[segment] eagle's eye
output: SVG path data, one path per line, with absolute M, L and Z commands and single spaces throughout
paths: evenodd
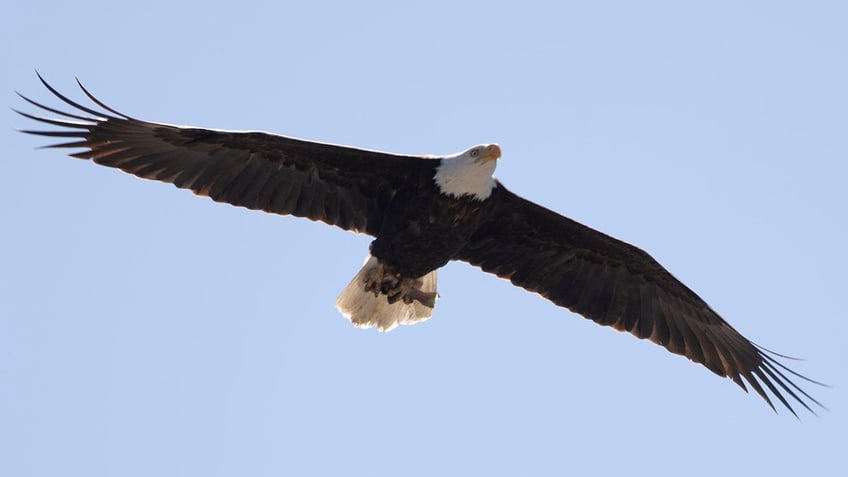
M 475 149 L 470 152 L 470 156 L 473 158 L 478 156 L 480 151 L 478 150 L 480 149 Z

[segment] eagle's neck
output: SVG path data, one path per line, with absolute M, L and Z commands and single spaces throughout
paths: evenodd
M 452 197 L 470 196 L 477 200 L 485 200 L 490 196 L 496 184 L 493 174 L 496 167 L 497 161 L 493 160 L 478 162 L 464 153 L 441 158 L 435 172 L 434 179 L 441 193 Z

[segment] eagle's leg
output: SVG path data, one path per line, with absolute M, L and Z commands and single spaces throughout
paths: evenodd
M 434 307 L 437 296 L 436 292 L 425 292 L 420 289 L 423 283 L 421 279 L 404 277 L 379 261 L 377 266 L 367 271 L 364 281 L 364 288 L 366 292 L 370 291 L 376 296 L 385 294 L 390 305 L 400 300 L 409 305 L 415 301 L 430 308 Z
M 396 272 L 390 267 L 379 260 L 376 266 L 367 270 L 364 277 L 364 288 L 366 292 L 372 292 L 375 297 L 383 294 L 387 296 L 390 304 L 398 300 L 399 295 L 402 291 L 401 284 L 403 281 L 400 274 Z
M 386 274 L 386 266 L 379 260 L 377 266 L 366 270 L 364 280 L 364 288 L 366 292 L 370 291 L 373 292 L 374 296 L 379 296 L 383 287 L 384 278 Z
M 420 289 L 424 282 L 418 278 L 399 278 L 391 282 L 392 286 L 385 290 L 389 304 L 402 300 L 406 304 L 411 304 L 416 301 L 430 308 L 434 308 L 437 295 L 435 292 L 425 292 Z

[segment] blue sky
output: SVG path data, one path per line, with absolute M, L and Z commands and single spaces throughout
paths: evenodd
M 337 475 L 680 475 L 844 475 L 847 434 L 845 305 L 848 93 L 846 8 L 843 2 L 522 2 L 509 6 L 486 2 L 198 2 L 8 2 L 2 8 L 0 88 L 8 106 L 30 110 L 12 91 L 53 103 L 37 81 L 32 68 L 76 99 L 75 75 L 108 104 L 139 118 L 226 129 L 254 129 L 404 153 L 451 153 L 481 142 L 499 142 L 505 154 L 496 174 L 512 191 L 646 249 L 752 340 L 775 351 L 806 358 L 792 367 L 835 387 L 809 389 L 832 409 L 818 417 L 774 414 L 759 398 L 652 344 L 604 328 L 463 264 L 451 264 L 440 273 L 440 300 L 433 320 L 386 334 L 352 328 L 335 310 L 332 301 L 362 264 L 370 240 L 319 224 L 238 209 L 36 147 L 45 141 L 15 132 L 32 124 L 7 109 L 0 132 L 4 184 L 0 191 L 0 450 L 0 476 Z

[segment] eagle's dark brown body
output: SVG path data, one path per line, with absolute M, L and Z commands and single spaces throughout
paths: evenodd
M 432 173 L 424 173 L 417 182 L 398 191 L 385 213 L 381 228 L 371 246 L 371 254 L 390 265 L 403 276 L 415 278 L 435 270 L 458 258 L 459 253 L 474 232 L 478 230 L 488 211 L 487 202 L 466 196 L 455 198 L 440 194 L 432 178 L 439 161 L 433 161 Z

